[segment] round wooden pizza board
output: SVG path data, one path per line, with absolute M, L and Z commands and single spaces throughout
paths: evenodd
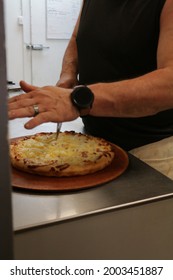
M 50 177 L 31 174 L 18 170 L 12 167 L 12 174 L 11 179 L 13 187 L 18 189 L 38 191 L 72 191 L 84 189 L 94 187 L 103 184 L 112 180 L 116 178 L 122 174 L 127 169 L 129 162 L 128 156 L 126 152 L 118 146 L 112 144 L 115 151 L 115 155 L 114 159 L 110 165 L 102 170 L 95 173 L 86 175 L 69 177 Z

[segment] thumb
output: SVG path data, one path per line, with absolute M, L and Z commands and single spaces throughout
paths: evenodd
M 27 92 L 37 89 L 38 87 L 32 85 L 27 83 L 24 81 L 20 81 L 20 85 L 23 91 L 24 90 L 26 92 Z

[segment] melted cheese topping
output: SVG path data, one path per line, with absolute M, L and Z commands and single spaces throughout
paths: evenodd
M 56 161 L 58 165 L 66 164 L 67 163 L 71 165 L 83 165 L 89 162 L 95 162 L 99 158 L 105 153 L 111 152 L 111 146 L 105 141 L 92 137 L 86 136 L 82 134 L 72 133 L 60 133 L 58 139 L 59 140 L 55 140 L 55 134 L 39 134 L 32 138 L 28 138 L 20 141 L 14 146 L 15 154 L 22 158 L 29 164 L 36 164 L 43 165 L 52 162 Z

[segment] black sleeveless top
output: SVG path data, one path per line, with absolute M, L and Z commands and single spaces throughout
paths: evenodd
M 132 78 L 139 76 L 157 69 L 156 56 L 159 32 L 159 24 L 161 11 L 166 0 L 85 0 L 80 23 L 77 39 L 79 66 L 79 84 L 90 84 L 100 82 L 109 82 Z M 137 118 L 122 118 L 98 117 L 88 116 L 82 119 L 85 126 L 86 132 L 96 136 L 102 137 L 122 147 L 127 150 L 149 143 L 154 142 L 173 135 L 173 110 L 168 110 L 152 116 Z

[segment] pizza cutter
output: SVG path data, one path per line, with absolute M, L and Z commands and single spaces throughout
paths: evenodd
M 46 143 L 51 143 L 53 141 L 57 141 L 58 139 L 59 134 L 62 124 L 63 123 L 57 123 L 57 128 L 55 133 L 51 135 L 53 136 L 51 138 L 50 136 L 47 140 L 46 138 Z
M 55 137 L 57 138 L 55 138 L 57 141 L 59 134 L 60 130 L 62 125 L 62 123 L 57 123 L 56 136 Z

